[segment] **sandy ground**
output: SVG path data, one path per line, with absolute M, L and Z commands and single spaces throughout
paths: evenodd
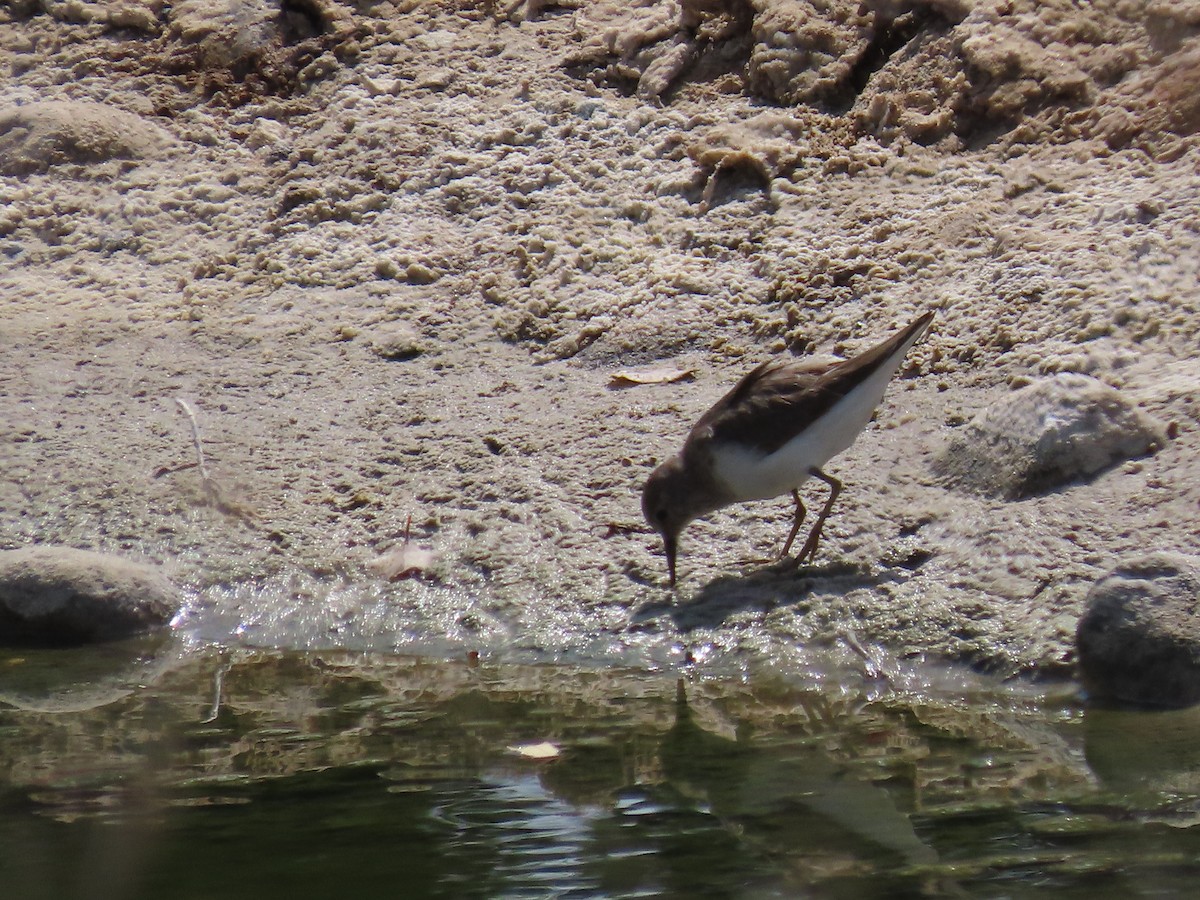
M 668 662 L 688 654 L 801 668 L 844 633 L 898 655 L 965 660 L 1001 672 L 1066 672 L 1084 594 L 1125 554 L 1200 547 L 1200 364 L 1200 219 L 1200 16 L 1188 3 L 806 2 L 594 4 L 294 3 L 286 15 L 266 0 L 9 4 L 0 33 L 0 548 L 54 542 L 157 560 L 192 599 L 186 626 L 201 638 L 283 646 L 409 648 Z M 791 517 L 785 500 L 734 507 L 693 525 L 684 537 L 680 591 L 669 594 L 657 539 L 608 527 L 639 522 L 639 488 L 655 462 L 677 449 L 691 422 L 747 368 L 774 353 L 859 350 L 928 308 L 940 313 L 857 444 L 828 467 L 847 483 L 815 565 L 790 574 L 767 569 Z M 946 486 L 933 467 L 955 430 L 1013 388 L 1067 370 L 1111 383 L 1174 436 L 1159 453 L 1021 501 L 990 498 Z M 402 541 L 407 523 L 423 577 L 389 581 L 370 565 Z M 692 381 L 611 388 L 613 372 L 667 366 L 695 370 Z M 177 399 L 193 410 L 209 478 L 196 465 L 190 422 Z

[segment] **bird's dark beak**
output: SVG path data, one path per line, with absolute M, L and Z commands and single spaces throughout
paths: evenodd
M 669 584 L 672 589 L 676 584 L 676 567 L 677 545 L 677 537 L 669 534 L 664 536 L 664 547 L 668 565 L 669 573 Z

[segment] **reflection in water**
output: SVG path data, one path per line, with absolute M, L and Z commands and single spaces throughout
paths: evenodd
M 1145 711 L 1139 710 L 1088 709 L 1085 719 L 1086 756 L 1091 769 L 1108 785 L 1121 790 L 1145 789 L 1193 794 L 1200 792 L 1200 706 L 1189 709 Z
M 1012 694 L 868 699 L 839 684 L 823 694 L 769 676 L 733 681 L 545 666 L 458 665 L 415 659 L 241 652 L 184 657 L 154 667 L 141 658 L 97 675 L 63 657 L 0 656 L 0 897 L 24 900 L 327 897 L 501 897 L 1018 896 L 1049 889 L 1062 896 L 1183 890 L 1196 876 L 1195 717 L 1130 718 Z M 559 751 L 543 762 L 517 757 L 508 746 L 546 741 Z
M 777 852 L 794 855 L 802 866 L 804 855 L 813 853 L 813 844 L 834 844 L 840 853 L 869 856 L 872 850 L 863 844 L 894 853 L 905 863 L 932 863 L 938 855 L 917 837 L 907 816 L 901 813 L 885 788 L 857 778 L 817 743 L 804 746 L 760 746 L 751 740 L 736 743 L 701 730 L 695 723 L 687 703 L 684 682 L 678 682 L 677 721 L 664 740 L 662 753 L 665 772 L 672 782 L 686 786 L 709 798 L 714 814 L 738 824 L 745 832 L 779 844 Z M 821 704 L 824 698 L 816 697 L 807 702 Z

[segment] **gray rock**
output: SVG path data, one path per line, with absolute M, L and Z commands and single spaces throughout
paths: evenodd
M 298 6 L 279 0 L 178 0 L 166 6 L 169 37 L 194 53 L 175 59 L 175 63 L 186 57 L 203 70 L 226 70 L 241 74 L 254 69 L 268 69 L 282 61 L 269 59 L 282 48 L 320 35 L 349 36 L 355 27 L 355 14 L 334 0 L 317 0 Z M 332 56 L 324 61 L 333 66 L 338 65 Z
M 389 323 L 377 327 L 370 337 L 371 349 L 380 357 L 390 360 L 409 360 L 424 353 L 425 347 L 420 335 L 411 327 L 402 323 Z
M 170 145 L 173 139 L 166 131 L 147 119 L 130 112 L 98 103 L 83 101 L 54 100 L 30 103 L 0 110 L 0 174 L 21 175 L 44 172 L 56 165 L 73 163 L 86 165 L 113 159 L 139 159 L 155 155 Z
M 1165 427 L 1140 410 L 1115 389 L 1089 376 L 1066 372 L 1028 385 L 986 408 L 969 423 L 958 430 L 935 463 L 935 469 L 949 485 L 989 496 L 1018 499 L 1049 491 L 1094 475 L 1117 462 L 1155 452 L 1168 440 Z
M 232 69 L 250 64 L 282 43 L 281 29 L 283 20 L 280 3 L 275 0 L 182 0 L 170 6 L 168 15 L 170 36 L 199 47 L 198 61 L 205 69 Z
M 1177 707 L 1200 703 L 1200 556 L 1159 552 L 1122 563 L 1093 585 L 1075 633 L 1081 680 L 1096 700 Z
M 34 546 L 0 553 L 0 643 L 27 643 L 51 645 L 69 645 L 127 637 L 168 623 L 180 606 L 181 598 L 169 581 L 152 567 L 111 555 L 56 546 Z

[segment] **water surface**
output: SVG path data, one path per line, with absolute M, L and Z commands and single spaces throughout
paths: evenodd
M 1070 690 L 998 685 L 920 692 L 874 682 L 811 684 L 767 670 L 709 676 L 698 665 L 658 671 L 337 653 L 198 650 L 117 644 L 103 651 L 0 651 L 0 897 L 27 898 L 515 897 L 654 897 L 1153 896 L 1187 895 L 1200 872 L 1200 714 L 1088 711 Z

